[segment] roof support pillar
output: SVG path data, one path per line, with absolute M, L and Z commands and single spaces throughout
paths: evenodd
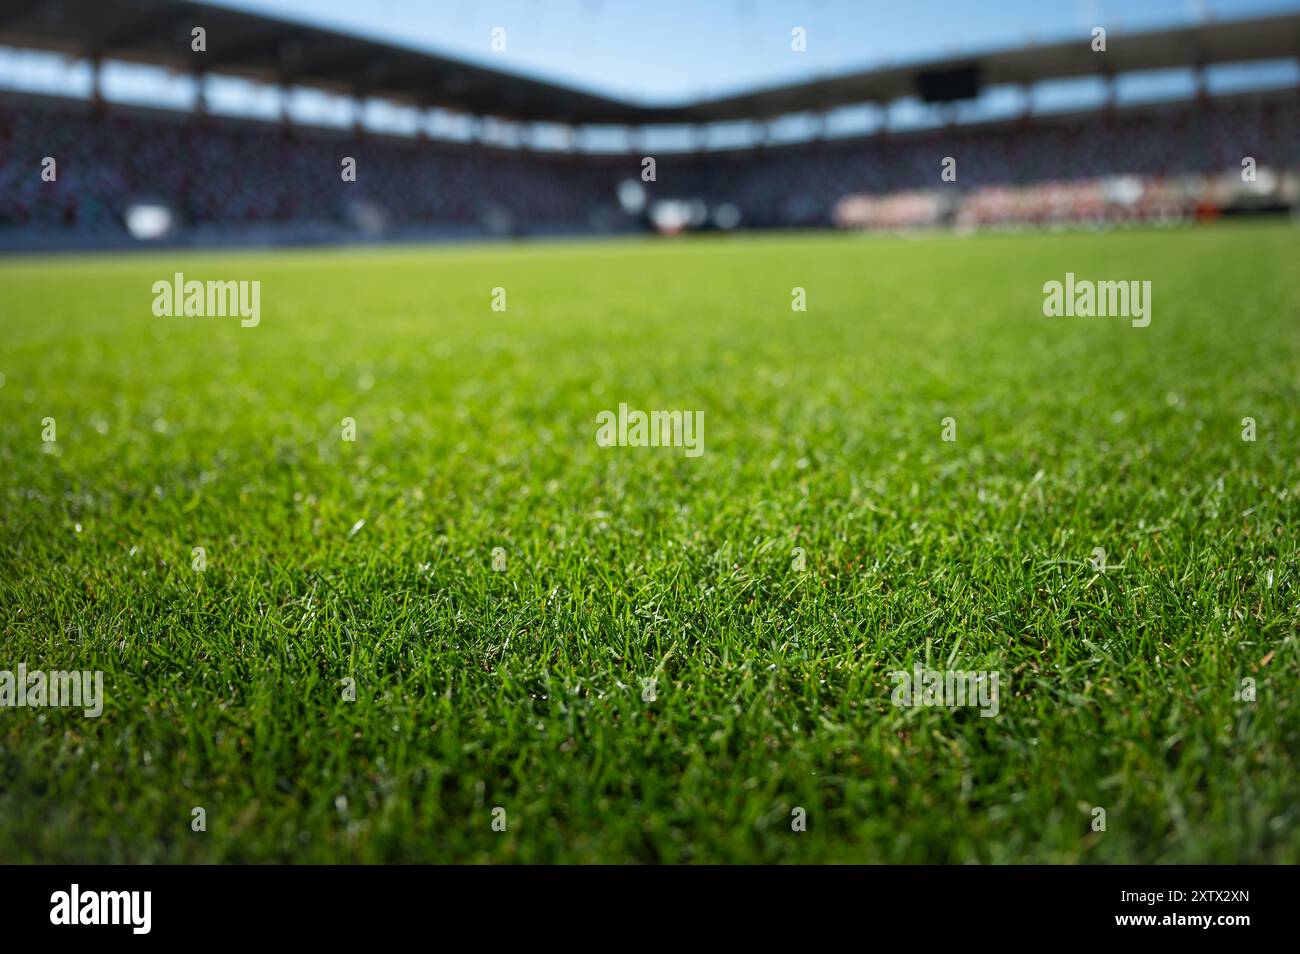
M 208 76 L 206 72 L 199 71 L 193 74 L 195 86 L 195 92 L 193 110 L 195 118 L 200 124 L 208 119 L 210 112 L 210 105 L 208 85 Z
M 90 60 L 90 77 L 91 81 L 90 98 L 93 113 L 98 116 L 106 113 L 106 105 L 103 97 L 102 80 L 103 65 L 101 57 L 95 53 Z
M 1208 67 L 1205 63 L 1198 60 L 1194 68 L 1196 98 L 1201 105 L 1206 104 L 1210 98 L 1209 85 Z
M 819 111 L 812 114 L 813 134 L 814 141 L 824 141 L 827 137 L 828 113 L 824 111 Z
M 277 93 L 279 120 L 285 133 L 291 135 L 293 131 L 292 120 L 289 109 L 290 94 L 289 87 L 282 81 L 277 87 Z
M 697 123 L 692 126 L 692 144 L 695 152 L 704 152 L 708 143 L 708 129 L 706 124 L 702 123 Z
M 365 136 L 364 116 L 365 110 L 365 99 L 364 95 L 360 90 L 353 93 L 352 102 L 352 130 L 355 136 L 359 139 Z

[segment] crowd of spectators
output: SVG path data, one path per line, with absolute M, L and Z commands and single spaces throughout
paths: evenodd
M 1191 176 L 1212 176 L 1240 170 L 1245 156 L 1273 169 L 1300 169 L 1300 114 L 1294 92 L 1281 98 L 1247 103 L 1209 102 L 1169 105 L 1133 113 L 1041 118 L 976 128 L 952 127 L 905 135 L 892 134 L 847 142 L 829 141 L 744 154 L 720 156 L 692 166 L 697 192 L 735 203 L 750 224 L 811 225 L 833 222 L 847 197 L 868 198 L 899 223 L 940 218 L 961 198 L 983 197 L 969 210 L 972 222 L 1024 212 L 1024 221 L 1048 221 L 1077 215 L 1089 219 L 1114 206 L 1101 192 L 1113 188 L 1133 190 L 1137 179 L 1147 205 L 1171 205 L 1169 193 Z M 944 158 L 954 159 L 951 182 L 941 179 Z M 947 200 L 926 195 L 935 187 L 947 194 Z
M 0 228 L 121 232 L 131 203 L 149 200 L 166 203 L 183 227 L 245 227 L 311 223 L 376 231 L 438 226 L 520 233 L 593 228 L 618 220 L 618 182 L 641 177 L 641 157 L 531 151 L 184 115 L 11 101 L 0 105 Z M 1205 200 L 1195 183 L 1240 167 L 1245 156 L 1274 169 L 1300 168 L 1300 115 L 1293 93 L 1242 101 L 1208 100 L 1070 117 L 1032 117 L 977 127 L 960 126 L 736 151 L 662 156 L 648 198 L 690 199 L 736 207 L 743 225 L 897 227 L 945 222 L 976 227 L 1011 222 L 1105 221 L 1118 207 L 1145 217 L 1179 216 Z M 341 162 L 344 156 L 356 159 L 356 182 L 343 181 Z M 54 182 L 40 175 L 46 156 L 57 161 Z M 954 159 L 952 181 L 940 179 L 946 157 Z
M 127 207 L 142 200 L 164 201 L 187 226 L 238 227 L 289 223 L 356 224 L 359 218 L 380 229 L 430 225 L 565 228 L 582 227 L 594 211 L 616 205 L 613 178 L 597 182 L 599 171 L 567 156 L 421 140 L 284 128 L 278 124 L 160 115 L 96 114 L 83 110 L 0 107 L 0 226 L 71 227 L 93 230 L 122 229 Z M 55 158 L 55 181 L 45 181 L 39 174 L 44 156 Z M 355 160 L 355 181 L 344 180 L 343 158 Z

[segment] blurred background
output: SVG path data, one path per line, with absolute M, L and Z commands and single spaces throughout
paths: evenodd
M 807 228 L 869 229 L 1079 227 L 1173 223 L 1243 214 L 1295 214 L 1300 147 L 1300 4 L 1156 1 L 1132 4 L 1004 2 L 986 16 L 977 4 L 916 3 L 894 12 L 850 2 L 634 5 L 589 0 L 383 4 L 383 12 L 341 0 L 230 0 L 217 4 L 152 0 L 51 0 L 35 3 L 0 2 L 0 251 L 164 245 L 221 246 L 447 240 L 496 237 Z M 341 176 L 344 156 L 355 160 L 355 182 Z

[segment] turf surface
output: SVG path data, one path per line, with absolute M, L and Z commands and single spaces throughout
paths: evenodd
M 888 239 L 835 236 L 431 249 L 10 259 L 0 265 L 0 669 L 104 669 L 105 712 L 0 708 L 0 861 L 1300 861 L 1296 417 L 1300 363 L 1300 231 L 1278 225 L 1165 232 Z M 916 664 L 1002 673 L 1000 713 L 892 706 L 890 672 Z M 261 280 L 261 321 L 153 317 L 151 284 L 178 271 L 193 279 Z M 1043 316 L 1043 283 L 1077 277 L 1152 281 L 1152 322 Z M 619 406 L 704 411 L 706 451 L 596 446 L 596 414 Z M 791 312 L 792 287 L 807 289 L 807 312 Z M 57 443 L 42 443 L 42 418 L 57 419 Z M 506 288 L 508 311 L 491 310 L 492 288 Z M 356 419 L 357 441 L 341 440 L 342 418 Z M 206 809 L 207 831 L 190 830 L 195 806 Z M 1242 441 L 1242 418 L 1257 421 L 1258 440 Z M 956 419 L 957 441 L 941 440 L 943 418 Z

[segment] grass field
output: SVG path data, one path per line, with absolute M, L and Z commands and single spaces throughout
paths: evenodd
M 0 708 L 0 861 L 1300 862 L 1300 601 L 1297 584 L 1300 231 L 1274 225 L 1156 232 L 893 239 L 831 236 L 425 249 L 11 259 L 0 264 L 0 634 L 0 669 L 103 669 L 106 703 L 99 719 L 68 709 Z M 261 323 L 153 316 L 151 284 L 178 271 L 193 279 L 261 280 Z M 893 706 L 891 673 L 917 664 L 1001 673 L 1000 713 Z M 1152 320 L 1044 317 L 1042 284 L 1065 276 L 1152 281 Z M 619 406 L 704 411 L 706 451 L 596 446 L 596 414 Z M 807 312 L 791 312 L 792 287 L 807 289 Z M 42 443 L 43 418 L 57 419 L 57 443 Z M 491 310 L 492 288 L 506 288 L 507 311 Z M 191 831 L 192 808 L 206 809 L 206 831 Z M 357 441 L 341 439 L 342 418 L 356 419 Z M 1243 417 L 1257 421 L 1257 441 L 1242 440 Z M 941 440 L 943 418 L 956 420 L 957 441 Z

